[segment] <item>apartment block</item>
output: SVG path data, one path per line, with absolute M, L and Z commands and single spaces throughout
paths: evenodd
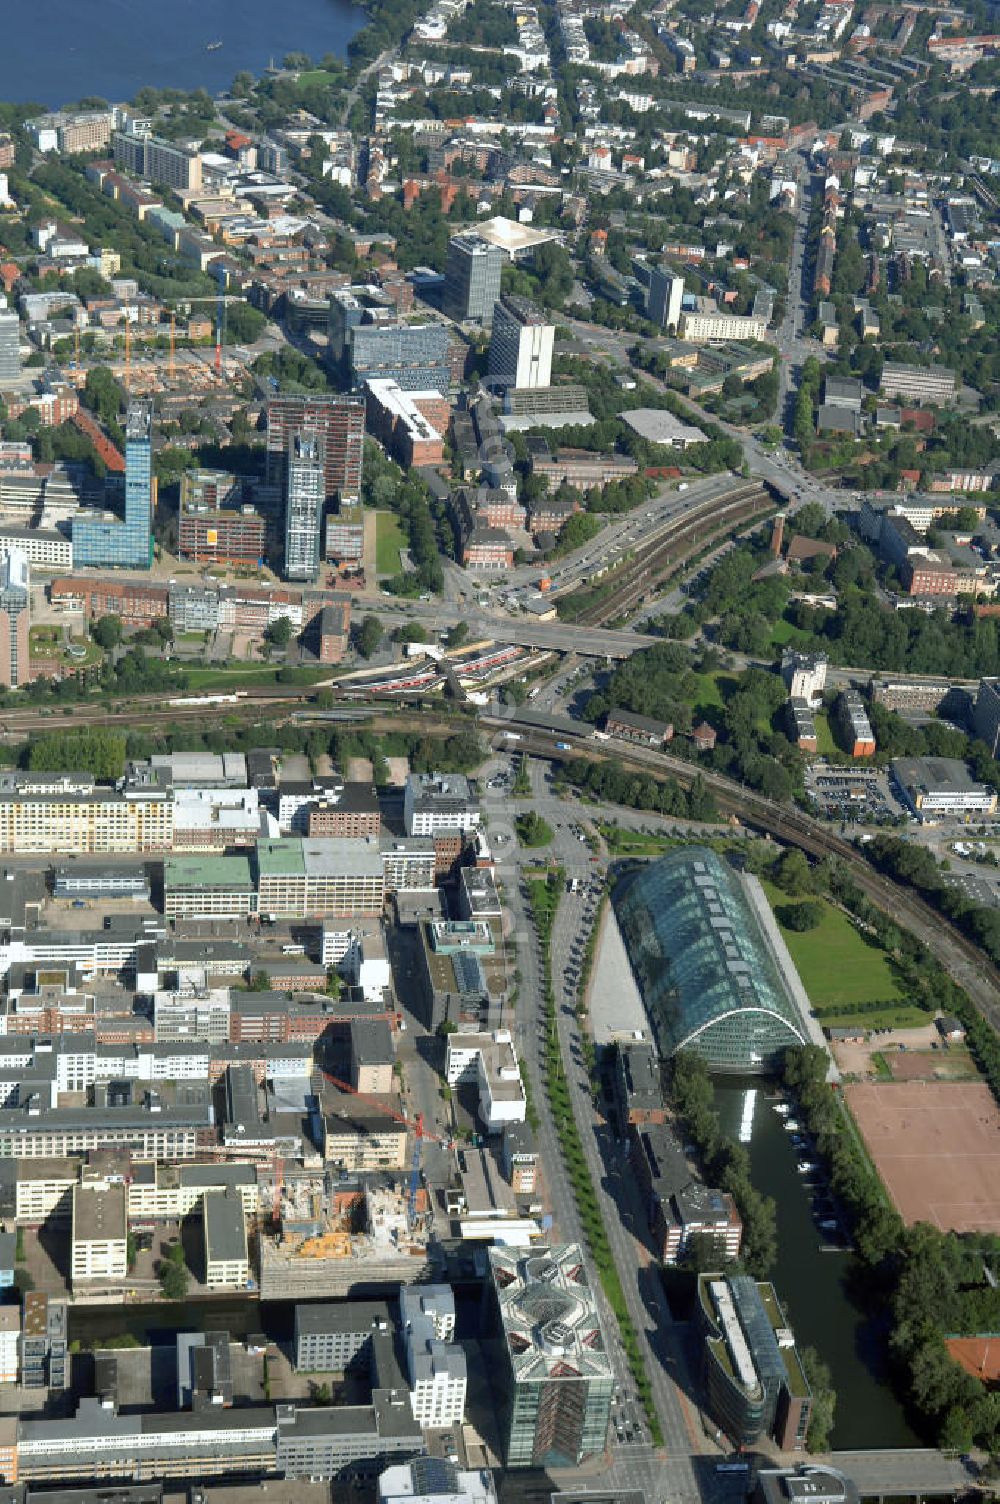
M 835 713 L 845 746 L 854 757 L 868 757 L 874 755 L 876 746 L 873 732 L 860 695 L 853 689 L 843 689 L 835 704 Z
M 178 557 L 200 563 L 220 563 L 258 565 L 264 557 L 266 549 L 266 521 L 250 500 L 243 500 L 245 489 L 242 482 L 227 473 L 212 471 L 188 471 L 181 477 L 178 510 Z
M 287 483 L 286 468 L 291 434 L 308 430 L 322 439 L 322 458 L 326 500 L 357 501 L 360 493 L 365 425 L 365 403 L 363 397 L 355 395 L 307 396 L 284 395 L 270 399 L 267 405 L 267 479 L 269 484 L 284 489 Z
M 683 340 L 696 341 L 737 341 L 744 340 L 763 341 L 766 337 L 767 321 L 761 317 L 715 312 L 684 312 L 679 316 L 678 337 Z
M 129 796 L 111 789 L 98 788 L 86 774 L 75 780 L 68 775 L 0 774 L 0 852 L 15 854 L 99 855 L 112 853 L 169 851 L 173 843 L 173 804 L 165 790 L 152 789 Z
M 144 136 L 118 131 L 113 135 L 113 148 L 115 163 L 128 175 L 170 188 L 177 192 L 188 192 L 202 188 L 202 162 L 198 151 L 152 136 Z

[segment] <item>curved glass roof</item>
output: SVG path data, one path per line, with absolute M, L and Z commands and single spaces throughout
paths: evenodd
M 805 1029 L 780 974 L 779 968 L 736 874 L 711 849 L 688 846 L 638 871 L 615 896 L 616 912 L 634 972 L 664 1056 L 688 1047 L 701 1055 L 714 1072 L 749 1073 L 772 1069 L 783 1047 L 806 1042 Z

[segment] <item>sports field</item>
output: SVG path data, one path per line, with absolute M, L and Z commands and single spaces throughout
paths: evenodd
M 851 1083 L 844 1087 L 844 1097 L 896 1208 L 908 1224 L 924 1220 L 943 1230 L 1000 1232 L 1000 1111 L 985 1083 L 936 1082 Z

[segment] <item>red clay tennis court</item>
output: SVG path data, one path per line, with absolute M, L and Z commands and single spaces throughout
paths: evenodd
M 894 1204 L 907 1224 L 925 1220 L 944 1230 L 1000 1232 L 1000 1113 L 989 1089 L 984 1083 L 934 1082 L 853 1083 L 844 1087 L 844 1096 Z
M 945 1344 L 951 1356 L 957 1362 L 969 1373 L 986 1383 L 995 1384 L 1000 1377 L 1000 1339 L 993 1337 L 971 1337 L 969 1338 L 947 1338 Z

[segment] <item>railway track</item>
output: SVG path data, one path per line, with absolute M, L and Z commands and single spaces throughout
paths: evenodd
M 650 589 L 667 579 L 703 548 L 740 525 L 773 509 L 776 503 L 762 484 L 751 482 L 722 497 L 715 497 L 691 510 L 662 533 L 646 551 L 623 567 L 615 577 L 616 589 L 612 598 L 597 602 L 574 618 L 575 623 L 584 626 L 599 626 L 636 606 Z
M 733 492 L 703 502 L 659 535 L 647 550 L 624 566 L 615 579 L 617 589 L 611 599 L 595 602 L 573 620 L 582 627 L 598 627 L 632 610 L 653 587 L 666 581 L 709 543 L 713 543 L 745 522 L 774 509 L 774 500 L 761 484 L 751 481 Z
M 849 869 L 858 886 L 875 905 L 918 935 L 948 972 L 965 988 L 973 1002 L 994 1028 L 1000 1033 L 1000 972 L 978 947 L 913 891 L 878 873 L 853 845 L 802 812 L 779 806 L 722 776 L 665 753 L 621 743 L 594 743 L 587 735 L 562 729 L 549 733 L 530 723 L 483 718 L 484 722 L 501 729 L 520 724 L 522 739 L 516 749 L 550 758 L 574 757 L 615 763 L 669 776 L 688 787 L 698 776 L 712 792 L 722 812 L 735 816 L 742 824 L 816 857 L 835 855 Z M 565 747 L 556 750 L 557 738 Z

